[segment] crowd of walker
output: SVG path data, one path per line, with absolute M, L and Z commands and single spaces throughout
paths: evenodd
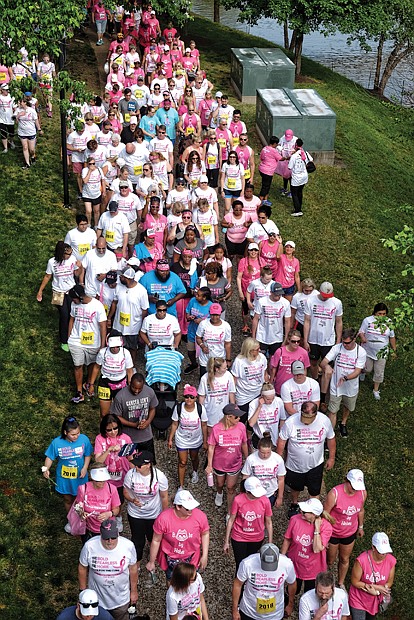
M 308 178 L 306 164 L 313 159 L 290 129 L 262 149 L 258 169 L 262 183 L 258 197 L 254 192 L 255 160 L 246 125 L 225 94 L 213 90 L 194 40 L 185 45 L 171 22 L 162 30 L 151 5 L 108 11 L 101 0 L 87 7 L 97 33 L 96 46 L 107 45 L 104 34 L 109 29 L 105 91 L 80 107 L 82 116 L 73 121 L 67 137 L 69 160 L 84 207 L 76 216 L 76 225 L 57 243 L 36 296 L 41 303 L 46 285 L 52 280 L 52 303 L 58 308 L 60 345 L 73 359 L 75 390 L 72 405 L 98 398 L 101 418 L 93 446 L 74 415 L 66 416 L 59 435 L 48 446 L 42 472 L 47 480 L 54 466 L 57 492 L 62 496 L 68 519 L 64 531 L 81 537 L 78 603 L 62 611 L 58 619 L 128 620 L 139 601 L 139 585 L 146 569 L 155 578 L 156 564 L 166 573 L 166 615 L 169 620 L 208 620 L 208 595 L 204 596 L 203 572 L 208 569 L 209 533 L 221 518 L 227 520 L 222 552 L 234 551 L 235 577 L 229 588 L 228 608 L 214 618 L 279 620 L 291 614 L 297 600 L 300 620 L 371 620 L 389 603 L 396 561 L 386 534 L 379 530 L 353 563 L 348 593 L 345 584 L 355 540 L 364 535 L 366 490 L 363 471 L 354 467 L 320 500 L 323 471 L 335 468 L 336 428 L 342 441 L 348 439 L 348 423 L 366 373 L 373 373 L 373 398 L 379 400 L 388 350 L 397 350 L 385 303 L 377 303 L 358 330 L 343 326 L 343 307 L 329 281 L 317 287 L 311 278 L 300 279 L 300 263 L 295 254 L 300 241 L 282 240 L 268 197 L 274 173 L 283 179 L 282 195 L 293 200 L 293 215 L 302 215 L 302 192 Z M 15 120 L 27 169 L 36 162 L 36 132 L 41 130 L 40 103 L 51 117 L 55 66 L 46 53 L 37 64 L 22 51 L 22 61 L 11 67 L 0 66 L 0 130 L 5 153 L 14 146 Z M 153 428 L 167 389 L 175 395 L 183 373 L 188 379 L 170 417 L 167 442 L 157 441 L 157 450 L 177 449 L 177 477 L 171 480 L 157 467 Z M 226 322 L 226 303 L 233 294 L 241 299 L 241 351 L 234 351 L 231 332 L 239 327 Z M 9 82 L 37 73 L 40 99 L 27 91 L 17 103 L 8 94 Z M 279 548 L 274 542 L 273 525 L 290 493 L 289 524 Z M 217 512 L 206 515 L 195 498 L 199 483 L 210 486 Z M 128 520 L 132 540 L 123 536 L 123 512 Z M 148 561 L 141 566 L 146 543 L 150 546 Z M 189 361 L 182 372 L 182 349 Z M 305 488 L 309 499 L 298 500 Z

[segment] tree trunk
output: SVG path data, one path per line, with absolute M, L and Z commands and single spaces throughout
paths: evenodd
M 284 47 L 285 49 L 289 49 L 289 39 L 288 24 L 288 20 L 285 20 L 283 24 L 284 40 Z
M 389 57 L 383 72 L 380 82 L 378 86 L 377 93 L 382 96 L 389 79 L 395 69 L 401 61 L 410 56 L 413 52 L 413 45 L 401 43 L 394 48 Z
M 220 0 L 213 0 L 213 21 L 216 23 L 220 23 Z
M 297 32 L 295 28 L 292 33 L 292 35 L 290 43 L 288 47 L 288 48 L 291 53 L 295 49 L 297 34 Z
M 302 56 L 303 40 L 304 36 L 303 33 L 298 33 L 296 37 L 295 46 L 294 56 L 295 70 L 295 76 L 296 78 L 301 75 L 301 62 Z
M 373 90 L 377 92 L 379 84 L 381 72 L 382 60 L 383 47 L 385 39 L 385 35 L 381 34 L 378 45 L 377 52 L 376 66 L 374 79 Z

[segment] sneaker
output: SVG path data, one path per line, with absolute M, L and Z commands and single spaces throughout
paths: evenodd
M 197 484 L 199 480 L 199 476 L 197 472 L 195 471 L 194 470 L 192 475 L 191 482 L 191 483 L 196 484 Z
M 82 387 L 88 397 L 91 398 L 94 396 L 94 390 L 92 386 L 92 390 L 90 384 L 90 383 L 85 382 Z
M 297 514 L 301 513 L 300 512 L 299 504 L 295 503 L 291 503 L 288 512 L 288 517 L 289 519 Z
M 13 150 L 17 147 L 16 146 L 14 142 L 10 142 L 9 145 L 12 150 Z
M 69 348 L 68 344 L 64 343 L 64 345 L 62 342 L 61 347 L 61 349 L 66 352 L 69 352 Z
M 26 164 L 21 167 L 22 170 L 29 169 L 30 167 L 30 165 L 28 164 Z
M 283 196 L 287 198 L 291 198 L 292 196 L 291 192 L 289 191 L 285 191 L 287 192 L 284 192 Z
M 298 212 L 291 213 L 291 216 L 296 217 L 303 216 L 303 212 L 300 211 Z
M 216 493 L 215 500 L 214 499 L 216 507 L 221 507 L 223 503 L 223 494 Z
M 288 190 L 284 188 L 280 188 L 279 190 L 280 194 L 284 195 Z
M 338 428 L 339 426 L 339 430 L 341 437 L 346 438 L 348 437 L 348 432 L 347 427 L 345 424 L 341 423 L 339 423 Z
M 79 200 L 83 199 L 82 198 L 82 194 L 80 193 L 78 193 L 77 198 Z
M 361 382 L 365 381 L 366 376 L 365 373 L 360 373 L 359 377 L 359 381 Z
M 72 530 L 71 532 L 71 527 L 69 522 L 67 522 L 64 528 L 64 531 L 69 534 L 71 534 Z
M 190 374 L 198 368 L 198 365 L 196 364 L 190 364 L 184 369 L 183 374 L 188 375 L 186 374 Z
M 380 392 L 378 391 L 373 390 L 373 393 L 374 399 L 379 401 L 381 399 Z
M 78 391 L 77 391 L 75 395 L 71 400 L 72 403 L 77 404 L 84 402 L 84 397 L 82 393 Z
M 8 149 L 6 148 L 2 150 L 2 154 L 4 154 L 8 153 Z
M 118 532 L 121 533 L 123 532 L 123 525 L 122 516 L 117 516 L 116 519 L 116 524 Z
M 32 165 L 34 165 L 36 162 L 36 157 L 32 157 L 30 158 L 31 164 Z

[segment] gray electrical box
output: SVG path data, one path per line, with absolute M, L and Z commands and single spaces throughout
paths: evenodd
M 256 99 L 256 90 L 264 88 L 293 88 L 295 75 L 295 67 L 293 62 L 278 48 L 231 48 L 231 82 L 238 98 L 244 103 L 255 103 Z

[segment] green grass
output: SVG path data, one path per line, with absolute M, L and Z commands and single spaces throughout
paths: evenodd
M 3 215 L 0 233 L 2 264 L 0 293 L 1 323 L 2 406 L 0 416 L 0 437 L 2 448 L 0 491 L 0 617 L 14 620 L 26 608 L 39 620 L 54 618 L 62 608 L 76 601 L 77 585 L 76 570 L 79 545 L 62 532 L 63 509 L 59 499 L 40 475 L 44 449 L 58 432 L 63 416 L 71 410 L 68 401 L 73 385 L 70 358 L 60 350 L 57 341 L 57 314 L 50 304 L 50 288 L 41 305 L 36 302 L 36 292 L 55 243 L 73 224 L 73 212 L 63 209 L 57 116 L 52 121 L 44 120 L 45 136 L 39 143 L 39 163 L 31 171 L 20 171 L 21 152 L 2 154 L 0 196 Z M 319 166 L 304 191 L 305 218 L 291 219 L 291 203 L 273 191 L 274 217 L 285 237 L 298 241 L 297 254 L 302 264 L 302 276 L 312 276 L 316 281 L 331 280 L 345 307 L 344 325 L 357 327 L 375 303 L 402 285 L 400 273 L 405 261 L 382 247 L 380 239 L 392 235 L 401 228 L 406 219 L 398 209 L 402 203 L 414 204 L 413 112 L 381 103 L 350 81 L 305 58 L 302 72 L 318 82 L 311 84 L 337 113 L 336 153 L 341 165 L 333 168 Z M 373 401 L 369 380 L 362 387 L 356 414 L 352 416 L 350 440 L 339 443 L 337 465 L 327 478 L 327 487 L 339 482 L 348 468 L 358 466 L 364 470 L 369 494 L 366 513 L 366 538 L 356 544 L 357 553 L 367 546 L 373 531 L 386 530 L 398 560 L 395 597 L 389 616 L 404 620 L 414 617 L 411 589 L 411 575 L 414 558 L 412 545 L 414 480 L 411 421 L 413 412 L 399 407 L 399 400 L 412 389 L 408 376 L 414 360 L 401 353 L 397 361 L 388 363 L 381 403 Z M 231 94 L 228 61 L 230 47 L 269 46 L 268 42 L 197 18 L 189 25 L 187 39 L 195 38 L 214 86 Z M 71 67 L 86 74 L 90 87 L 97 87 L 93 69 L 93 52 L 83 43 L 71 54 Z M 94 437 L 97 421 L 97 411 L 86 405 L 76 410 L 84 430 Z M 261 149 L 253 134 L 254 106 L 240 105 L 256 151 Z M 75 196 L 75 186 L 71 178 L 71 195 Z

